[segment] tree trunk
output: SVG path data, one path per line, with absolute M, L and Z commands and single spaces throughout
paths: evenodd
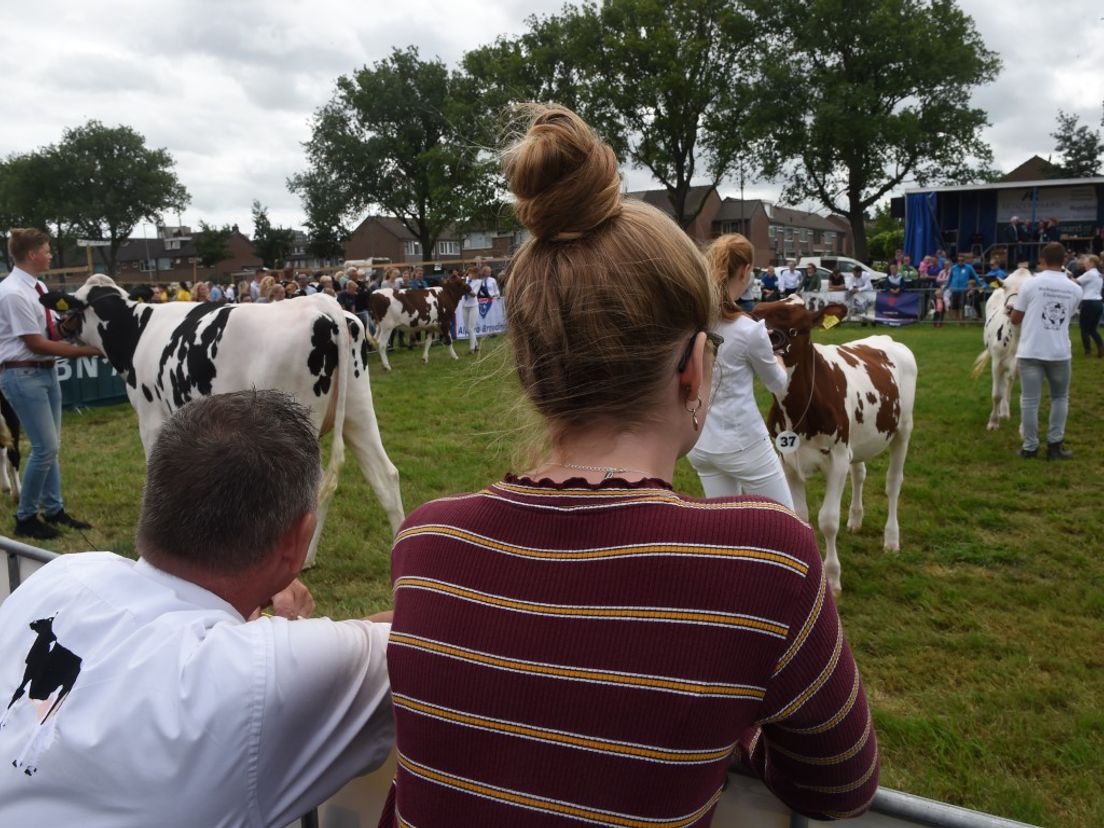
M 852 197 L 849 201 L 848 217 L 853 235 L 853 258 L 865 263 L 868 263 L 868 249 L 864 213 L 863 209 L 857 197 Z
M 434 259 L 434 247 L 436 240 L 430 233 L 428 229 L 423 226 L 420 231 L 419 236 L 419 243 L 421 244 L 422 254 L 421 258 L 423 262 L 432 262 Z

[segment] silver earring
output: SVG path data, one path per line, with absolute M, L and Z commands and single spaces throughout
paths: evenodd
M 695 408 L 691 408 L 688 406 L 685 407 L 687 412 L 691 413 L 692 424 L 695 431 L 699 431 L 699 424 L 697 416 L 698 411 L 701 409 L 703 404 L 700 395 L 697 396 Z

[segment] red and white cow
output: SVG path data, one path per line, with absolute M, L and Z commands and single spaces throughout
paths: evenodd
M 986 318 L 983 336 L 984 350 L 976 359 L 971 372 L 972 379 L 978 379 L 990 360 L 992 364 L 992 407 L 987 430 L 999 429 L 999 420 L 1010 418 L 1010 395 L 1018 370 L 1016 355 L 1021 327 L 1011 323 L 1010 316 L 1015 298 L 1024 283 L 1034 275 L 1027 268 L 1020 268 L 1007 276 L 1002 286 L 995 289 L 988 299 L 985 306 Z
M 19 503 L 21 492 L 21 481 L 19 476 L 20 456 L 19 442 L 21 425 L 17 415 L 6 399 L 0 393 L 0 445 L 0 490 L 9 493 L 14 503 Z
M 784 301 L 756 304 L 752 314 L 765 321 L 790 376 L 786 390 L 777 396 L 768 417 L 768 427 L 783 454 L 784 469 L 798 516 L 809 520 L 804 481 L 819 469 L 826 475 L 826 493 L 818 517 L 826 548 L 825 574 L 834 593 L 841 590 L 837 541 L 843 490 L 850 469 L 852 497 L 847 526 L 850 531 L 860 530 L 863 518 L 862 490 L 866 474 L 865 462 L 889 448 L 890 459 L 886 482 L 888 512 L 883 545 L 888 552 L 900 550 L 897 507 L 913 420 L 917 365 L 911 350 L 887 336 L 872 336 L 837 346 L 813 344 L 810 333 L 829 316 L 841 321 L 849 313 L 845 305 L 833 303 L 815 312 L 806 308 L 797 296 Z
M 377 328 L 376 334 L 379 344 L 378 350 L 385 370 L 391 370 L 387 353 L 387 346 L 393 331 L 399 329 L 411 332 L 424 331 L 423 363 L 428 363 L 429 350 L 438 331 L 447 347 L 450 355 L 454 360 L 458 358 L 453 346 L 451 331 L 457 306 L 464 296 L 471 293 L 471 289 L 464 281 L 454 276 L 445 281 L 444 286 L 425 289 L 402 290 L 382 289 L 374 291 L 369 298 L 371 312 Z
M 128 397 L 138 415 L 140 435 L 148 458 L 162 425 L 173 412 L 196 397 L 253 388 L 285 390 L 308 408 L 320 436 L 333 429 L 334 438 L 320 493 L 317 528 L 308 552 L 307 565 L 313 563 L 322 525 L 336 486 L 347 443 L 387 514 L 393 531 L 397 531 L 404 518 L 397 471 L 384 450 L 373 406 L 367 367 L 368 345 L 363 327 L 356 317 L 343 311 L 334 298 L 321 294 L 270 304 L 219 305 L 183 302 L 148 304 L 135 302 L 108 276 L 93 274 L 75 294 L 47 293 L 42 303 L 70 315 L 62 322 L 84 342 L 100 349 L 125 381 Z

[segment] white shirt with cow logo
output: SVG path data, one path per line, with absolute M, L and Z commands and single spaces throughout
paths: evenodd
M 1024 282 L 1014 302 L 1014 309 L 1024 313 L 1016 357 L 1049 361 L 1063 361 L 1071 358 L 1071 344 L 1068 331 L 1069 325 L 1075 311 L 1082 298 L 1082 288 L 1061 272 L 1047 270 Z
M 66 554 L 39 570 L 0 606 L 0 825 L 68 825 L 95 828 L 287 825 L 333 794 L 348 780 L 383 763 L 394 741 L 386 665 L 386 641 L 391 626 L 358 621 L 259 619 L 248 623 L 219 596 L 149 565 L 104 552 Z

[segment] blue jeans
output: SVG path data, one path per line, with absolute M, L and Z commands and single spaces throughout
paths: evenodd
M 58 461 L 61 425 L 61 393 L 56 369 L 13 368 L 0 371 L 0 389 L 15 411 L 31 444 L 31 450 L 24 469 L 21 498 L 17 511 L 17 519 L 22 520 L 36 516 L 40 504 L 46 515 L 54 514 L 63 509 L 60 472 Z
M 1048 443 L 1058 443 L 1063 441 L 1068 412 L 1068 400 L 1071 372 L 1070 360 L 1054 361 L 1020 358 L 1018 362 L 1021 380 L 1021 421 L 1023 436 L 1023 448 L 1030 451 L 1039 448 L 1038 419 L 1044 376 L 1049 387 L 1051 401 L 1047 439 Z

